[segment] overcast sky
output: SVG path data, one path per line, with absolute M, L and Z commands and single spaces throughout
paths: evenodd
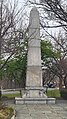
M 32 7 L 26 6 L 28 0 L 19 0 L 19 6 L 22 7 L 23 11 L 26 12 L 26 13 L 28 16 L 29 17 L 29 14 Z M 51 32 L 53 34 L 55 34 L 59 32 L 59 29 L 57 27 L 56 29 L 54 28 L 52 29 L 48 29 L 46 30 L 50 33 Z M 29 22 L 29 19 L 27 20 L 25 20 L 26 19 L 28 18 L 25 16 L 24 15 L 24 21 L 28 26 Z M 35 2 L 35 1 L 39 3 L 40 0 L 30 0 L 31 2 Z M 50 20 L 50 23 L 48 24 L 53 25 L 54 24 L 53 21 Z M 40 11 L 39 10 L 39 12 L 40 12 Z M 55 24 L 56 26 L 56 23 Z M 61 28 L 60 29 L 61 31 Z

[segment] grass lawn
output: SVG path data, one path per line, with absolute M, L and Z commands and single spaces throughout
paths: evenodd
M 46 94 L 49 98 L 50 97 L 60 98 L 60 91 L 57 89 L 53 90 L 48 90 Z M 16 97 L 20 97 L 20 92 L 13 94 L 2 94 L 2 98 L 13 99 Z
M 5 98 L 12 99 L 16 97 L 20 97 L 20 92 L 13 94 L 2 94 L 2 98 Z
M 53 90 L 48 90 L 47 92 L 47 96 L 50 97 L 60 98 L 60 91 L 57 89 Z

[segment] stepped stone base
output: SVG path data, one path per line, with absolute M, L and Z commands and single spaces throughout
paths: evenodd
M 15 103 L 18 104 L 55 104 L 56 100 L 55 98 L 17 98 L 16 96 L 15 101 Z
M 26 87 L 26 88 L 25 92 L 21 98 L 16 97 L 15 99 L 15 103 L 18 104 L 55 104 L 56 99 L 54 98 L 49 98 L 46 96 L 47 95 L 43 93 L 46 92 L 46 88 L 40 87 Z

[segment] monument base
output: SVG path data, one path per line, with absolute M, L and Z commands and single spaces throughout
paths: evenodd
M 22 98 L 17 98 L 16 96 L 15 100 L 15 103 L 18 104 L 55 104 L 56 99 L 54 98 L 48 98 L 45 94 L 44 92 L 46 91 L 46 87 L 45 89 L 42 87 L 26 87 L 25 94 L 23 94 Z
M 41 86 L 26 86 L 25 91 L 25 95 L 24 93 L 22 97 L 25 98 L 39 98 L 43 97 L 47 98 L 47 96 L 45 94 L 46 90 L 47 89 Z
M 55 98 L 17 98 L 16 96 L 15 100 L 15 104 L 55 104 L 56 100 Z

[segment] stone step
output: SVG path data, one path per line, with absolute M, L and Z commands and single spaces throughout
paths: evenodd
M 17 98 L 16 96 L 15 101 L 15 103 L 18 104 L 55 104 L 56 102 L 56 98 Z

